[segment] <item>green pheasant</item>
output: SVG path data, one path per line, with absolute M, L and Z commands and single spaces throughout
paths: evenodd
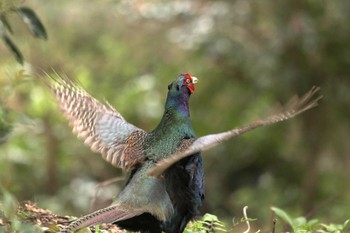
M 124 229 L 134 231 L 158 233 L 164 232 L 171 233 L 181 233 L 192 218 L 198 214 L 204 198 L 204 172 L 201 151 L 205 150 L 227 140 L 258 127 L 272 124 L 289 119 L 307 110 L 316 106 L 320 97 L 312 99 L 318 88 L 313 88 L 301 98 L 296 98 L 289 104 L 285 110 L 243 127 L 221 133 L 209 135 L 197 138 L 191 124 L 189 109 L 189 98 L 194 92 L 197 79 L 188 74 L 181 74 L 168 87 L 168 94 L 165 106 L 165 111 L 159 124 L 152 132 L 147 132 L 127 122 L 116 109 L 107 103 L 102 104 L 73 82 L 59 77 L 50 79 L 47 84 L 56 97 L 62 111 L 68 120 L 75 134 L 94 151 L 101 153 L 104 159 L 117 167 L 130 172 L 126 185 L 112 205 L 82 217 L 72 223 L 60 232 L 62 233 L 73 232 L 84 227 L 102 223 L 113 223 Z

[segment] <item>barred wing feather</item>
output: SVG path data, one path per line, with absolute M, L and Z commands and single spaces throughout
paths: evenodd
M 93 151 L 101 153 L 103 158 L 115 166 L 127 170 L 143 160 L 143 149 L 142 145 L 146 132 L 129 123 L 122 117 L 120 113 L 109 104 L 104 105 L 76 84 L 66 78 L 56 75 L 56 77 L 50 77 L 52 81 L 46 81 L 46 83 L 55 95 L 61 110 L 68 120 L 70 125 L 73 129 L 73 133 L 83 140 Z

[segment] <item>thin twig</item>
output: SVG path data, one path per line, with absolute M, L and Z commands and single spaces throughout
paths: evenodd
M 243 209 L 243 211 L 244 219 L 247 225 L 247 230 L 242 233 L 249 233 L 250 229 L 250 224 L 249 219 L 247 215 L 247 212 L 248 206 L 245 206 Z M 255 232 L 258 233 L 260 232 L 260 228 L 258 231 Z
M 244 219 L 247 225 L 247 230 L 242 233 L 249 233 L 250 229 L 250 224 L 247 216 L 247 212 L 246 212 L 248 208 L 248 206 L 245 206 L 243 209 L 243 211 Z
M 275 219 L 273 219 L 272 226 L 272 233 L 275 233 L 275 229 L 277 220 Z

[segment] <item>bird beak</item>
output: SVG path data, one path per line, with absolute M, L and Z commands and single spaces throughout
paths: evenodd
M 192 81 L 194 84 L 198 82 L 198 78 L 194 77 L 192 77 Z
M 196 84 L 198 82 L 198 78 L 194 77 L 190 77 L 192 78 L 192 83 L 189 83 L 187 86 L 191 93 L 191 94 L 194 93 L 195 89 L 195 85 L 193 84 Z

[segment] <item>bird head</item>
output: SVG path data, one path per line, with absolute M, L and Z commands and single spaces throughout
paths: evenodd
M 194 84 L 198 82 L 198 80 L 196 77 L 192 77 L 191 75 L 187 73 L 188 74 L 180 74 L 176 80 L 168 86 L 168 90 L 170 91 L 173 89 L 177 89 L 175 90 L 179 91 L 184 89 L 189 91 L 189 95 L 190 94 L 194 93 L 195 89 L 195 88 Z

